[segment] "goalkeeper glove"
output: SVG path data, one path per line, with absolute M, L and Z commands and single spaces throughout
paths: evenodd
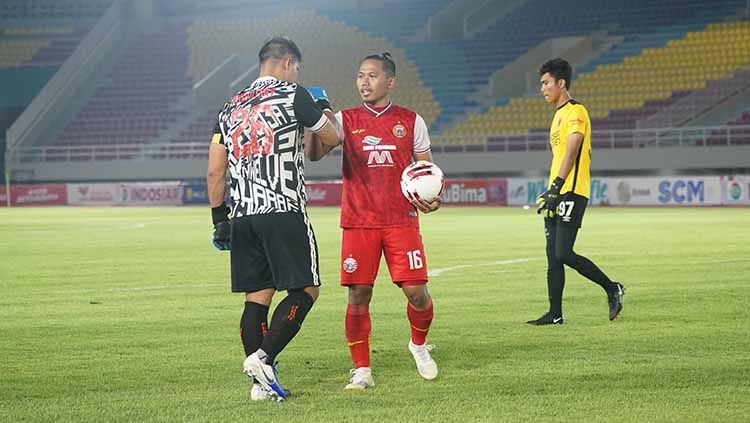
M 324 88 L 320 87 L 309 87 L 308 91 L 313 99 L 320 109 L 324 111 L 326 110 L 333 111 L 331 106 L 330 101 Z
M 550 186 L 548 190 L 541 194 L 536 201 L 538 206 L 537 213 L 539 214 L 543 214 L 545 218 L 553 218 L 560 201 L 560 191 L 566 180 L 558 176 L 555 179 Z
M 220 251 L 231 250 L 231 226 L 229 218 L 229 209 L 224 202 L 221 205 L 213 208 L 211 210 L 214 227 L 212 238 L 212 242 L 215 248 Z

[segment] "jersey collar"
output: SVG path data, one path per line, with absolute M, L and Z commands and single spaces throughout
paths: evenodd
M 575 99 L 571 98 L 562 105 L 557 108 L 557 110 L 559 110 L 563 108 L 569 104 L 575 105 L 576 104 L 580 104 Z
M 367 103 L 363 103 L 363 107 L 376 117 L 378 117 L 382 115 L 388 111 L 394 103 L 390 102 L 389 102 L 387 106 L 381 111 L 379 112 L 374 109 L 366 104 Z
M 256 79 L 253 83 L 263 82 L 268 81 L 274 81 L 278 79 L 272 76 L 264 76 Z

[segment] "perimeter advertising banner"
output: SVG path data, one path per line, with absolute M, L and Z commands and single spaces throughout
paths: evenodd
M 68 205 L 94 206 L 107 206 L 116 205 L 120 198 L 117 184 L 95 183 L 97 184 L 67 184 L 67 189 Z
M 507 205 L 507 178 L 495 178 L 493 179 L 452 179 L 446 180 L 443 196 L 444 204 L 457 205 L 492 205 L 496 206 Z M 341 206 L 342 182 L 312 182 L 307 184 L 306 189 L 309 206 Z
M 209 203 L 208 199 L 207 184 L 198 182 L 199 183 L 187 183 L 183 184 L 183 193 L 182 197 L 183 201 L 183 204 L 189 205 L 196 204 L 202 204 L 206 205 Z M 228 189 L 225 191 L 229 191 Z
M 509 178 L 508 183 L 508 204 L 518 206 L 528 205 L 535 206 L 537 197 L 546 191 L 548 180 L 545 178 L 535 178 L 531 179 L 525 178 Z M 609 205 L 610 201 L 611 181 L 605 178 L 593 178 L 591 181 L 591 192 L 589 202 L 590 205 Z
M 592 178 L 589 205 L 637 206 L 697 206 L 718 205 L 722 204 L 722 189 L 719 176 L 682 176 L 678 177 L 650 177 Z M 547 178 L 509 178 L 509 205 L 534 205 L 537 197 L 547 189 Z
M 34 184 L 30 185 L 13 185 L 10 190 L 12 206 L 54 206 L 67 204 L 67 191 L 66 184 Z
M 150 183 L 124 183 L 118 184 L 118 188 L 120 196 L 117 204 L 126 205 L 142 206 L 155 205 L 181 205 L 183 197 L 182 186 L 182 182 L 152 182 Z
M 306 184 L 306 192 L 309 206 L 341 206 L 342 186 L 342 182 L 311 182 Z
M 6 186 L 2 186 L 0 189 L 0 207 L 5 207 L 7 206 L 7 202 L 8 196 L 6 190 Z
M 722 204 L 729 205 L 750 205 L 750 176 L 746 175 L 732 175 L 728 176 L 721 176 L 722 196 Z
M 508 204 L 508 178 L 495 178 L 493 179 L 446 179 L 445 186 L 442 197 L 444 205 L 482 205 L 503 206 Z
M 696 177 L 683 176 L 679 177 L 617 178 L 609 178 L 611 188 L 609 198 L 611 205 L 624 206 L 632 205 L 637 206 L 708 206 L 721 204 L 721 189 L 720 178 L 716 176 Z

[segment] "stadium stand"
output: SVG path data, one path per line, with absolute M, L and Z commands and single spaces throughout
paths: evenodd
M 101 15 L 109 6 L 113 0 L 4 0 L 0 5 L 0 19 L 5 20 L 38 20 L 61 19 L 78 19 L 95 18 Z
M 0 121 L 0 132 L 4 138 L 6 130 L 32 100 L 42 89 L 77 47 L 96 21 L 111 4 L 112 0 L 6 0 L 0 3 L 0 93 L 0 113 L 3 117 Z
M 440 96 L 439 100 L 445 112 L 434 129 L 448 122 L 451 116 L 463 114 L 467 107 L 477 106 L 466 96 L 478 88 L 487 84 L 491 74 L 514 60 L 533 47 L 550 38 L 588 34 L 596 31 L 629 37 L 658 32 L 662 28 L 678 24 L 711 22 L 731 14 L 738 8 L 744 6 L 744 2 L 736 0 L 719 0 L 712 2 L 711 8 L 706 8 L 703 0 L 635 0 L 616 0 L 604 2 L 596 0 L 577 1 L 574 8 L 565 2 L 550 2 L 543 0 L 530 0 L 473 38 L 469 40 L 413 42 L 405 45 L 410 55 L 414 56 L 423 72 L 424 81 Z M 680 33 L 663 36 L 662 41 L 679 37 Z M 623 50 L 619 53 L 630 55 L 634 53 Z
M 749 31 L 747 22 L 705 23 L 724 19 L 745 3 L 739 0 L 717 0 L 707 9 L 700 0 L 608 1 L 582 0 L 575 8 L 533 0 L 526 2 L 471 39 L 437 42 L 420 40 L 419 33 L 429 18 L 449 2 L 445 0 L 385 1 L 384 7 L 336 8 L 335 3 L 319 0 L 292 2 L 294 8 L 274 4 L 251 16 L 236 12 L 238 3 L 257 4 L 252 0 L 219 0 L 212 5 L 184 0 L 156 2 L 175 15 L 122 51 L 113 71 L 102 80 L 84 107 L 56 138 L 53 145 L 137 144 L 168 141 L 175 143 L 204 142 L 210 134 L 219 104 L 204 110 L 191 110 L 179 101 L 187 97 L 193 86 L 233 53 L 254 58 L 261 42 L 280 28 L 299 43 L 304 55 L 301 84 L 325 86 L 337 108 L 352 107 L 360 102 L 354 86 L 356 59 L 370 52 L 392 51 L 398 64 L 399 84 L 395 100 L 421 113 L 432 130 L 437 145 L 461 145 L 460 151 L 501 141 L 505 149 L 514 151 L 513 140 L 528 142 L 529 135 L 540 138 L 532 149 L 546 149 L 545 135 L 550 109 L 539 97 L 502 100 L 484 113 L 473 115 L 449 130 L 440 132 L 447 118 L 461 115 L 478 106 L 471 94 L 487 83 L 490 75 L 544 40 L 554 37 L 604 32 L 625 37 L 615 48 L 578 69 L 572 92 L 589 107 L 595 129 L 630 130 L 668 110 L 676 110 L 689 99 L 701 98 L 705 109 L 722 100 L 717 87 L 732 84 L 735 89 L 748 81 L 742 67 L 747 66 Z M 53 67 L 64 61 L 87 31 L 74 25 L 47 26 L 42 22 L 38 25 L 8 27 L 0 32 L 1 51 L 0 68 Z M 0 8 L 10 19 L 91 17 L 101 13 L 112 0 L 90 1 L 76 0 L 27 2 L 12 0 Z M 622 90 L 607 85 L 614 75 L 629 75 L 621 81 Z M 700 62 L 686 59 L 696 51 L 708 58 Z M 182 7 L 201 13 L 179 15 Z M 671 68 L 674 63 L 681 63 L 678 72 Z M 642 78 L 646 68 L 650 78 Z M 530 24 L 539 31 L 528 31 Z
M 744 111 L 737 117 L 727 123 L 728 128 L 723 131 L 714 131 L 713 136 L 707 141 L 707 145 L 714 145 L 725 146 L 730 145 L 734 146 L 741 145 L 750 145 L 750 111 Z
M 341 21 L 371 35 L 384 37 L 395 44 L 400 44 L 415 36 L 426 24 L 429 18 L 436 13 L 450 1 L 448 0 L 413 0 L 409 1 L 391 0 L 386 0 L 374 7 L 356 10 L 331 7 L 330 2 L 316 0 L 307 3 L 309 7 L 314 7 L 317 12 L 326 16 L 335 21 Z
M 704 31 L 689 32 L 684 38 L 669 41 L 662 47 L 645 49 L 638 55 L 626 57 L 619 63 L 599 65 L 593 72 L 580 75 L 572 85 L 572 93 L 588 107 L 592 119 L 604 119 L 615 109 L 642 109 L 647 101 L 657 101 L 686 95 L 681 92 L 704 89 L 709 81 L 723 78 L 744 67 L 750 66 L 750 22 L 711 23 Z M 549 122 L 549 106 L 539 97 L 513 98 L 507 106 L 494 107 L 484 114 L 471 116 L 443 136 L 446 142 L 484 143 L 487 135 L 496 134 L 508 134 L 523 135 L 536 128 L 545 128 Z M 667 100 L 662 103 L 650 103 L 648 107 L 665 107 L 675 100 Z M 703 59 L 695 60 L 696 54 Z
M 420 78 L 415 63 L 406 57 L 405 52 L 382 38 L 376 38 L 339 22 L 334 22 L 311 11 L 288 11 L 275 17 L 247 20 L 198 20 L 189 29 L 190 60 L 187 73 L 192 80 L 198 81 L 232 53 L 253 57 L 257 56 L 258 46 L 278 27 L 290 28 L 287 35 L 296 40 L 303 53 L 301 83 L 308 86 L 315 85 L 324 86 L 336 107 L 340 109 L 355 106 L 361 102 L 354 85 L 359 59 L 367 54 L 391 51 L 397 64 L 398 86 L 395 101 L 420 112 L 429 126 L 441 112 L 438 102 L 434 100 L 432 91 L 424 85 Z M 181 142 L 199 140 L 206 140 L 216 114 L 214 110 L 199 118 L 200 122 L 196 121 L 186 125 L 186 130 L 174 139 Z
M 709 82 L 705 89 L 694 91 L 668 106 L 649 116 L 639 119 L 636 123 L 636 128 L 653 128 L 677 126 L 683 126 L 732 98 L 746 95 L 750 90 L 750 71 L 741 69 L 728 78 Z
M 104 84 L 98 87 L 86 105 L 67 126 L 57 140 L 56 145 L 76 145 L 118 143 L 129 144 L 142 144 L 152 141 L 168 123 L 178 118 L 179 112 L 170 108 L 178 98 L 189 93 L 193 83 L 184 76 L 188 58 L 185 27 L 179 25 L 165 27 L 157 32 L 143 35 L 125 51 Z

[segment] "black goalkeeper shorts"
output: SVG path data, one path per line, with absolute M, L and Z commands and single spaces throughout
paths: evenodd
M 572 192 L 569 192 L 561 195 L 561 200 L 558 206 L 556 216 L 554 217 L 555 223 L 564 226 L 579 228 L 581 227 L 584 215 L 588 202 L 588 198 Z
M 280 291 L 298 289 L 320 285 L 318 250 L 313 229 L 306 214 L 298 212 L 287 212 L 252 215 L 231 219 L 231 270 L 232 292 L 252 292 L 272 288 Z

